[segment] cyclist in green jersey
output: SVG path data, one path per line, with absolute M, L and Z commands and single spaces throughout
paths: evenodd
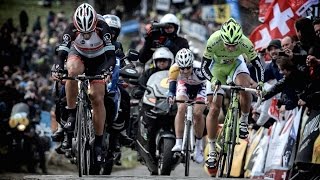
M 264 77 L 264 71 L 263 67 L 251 41 L 244 35 L 243 36 L 241 25 L 236 22 L 233 18 L 231 18 L 221 26 L 221 29 L 213 33 L 208 40 L 204 53 L 202 61 L 202 74 L 213 84 L 218 80 L 225 85 L 228 78 L 237 85 L 245 87 L 250 87 L 251 78 L 245 62 L 242 58 L 238 58 L 240 55 L 245 54 L 256 69 L 255 73 L 257 77 L 259 87 L 261 88 Z M 222 104 L 224 91 L 220 89 L 217 93 L 217 95 L 210 103 L 210 108 L 206 120 L 209 148 L 209 155 L 205 165 L 209 168 L 215 168 L 217 157 L 215 150 L 215 140 L 218 127 L 218 118 Z M 239 138 L 246 139 L 248 135 L 248 119 L 252 98 L 251 94 L 244 92 L 240 92 L 240 104 L 241 108 L 240 127 L 240 133 Z

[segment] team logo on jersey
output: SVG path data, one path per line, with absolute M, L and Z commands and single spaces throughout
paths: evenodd
M 111 34 L 110 33 L 106 33 L 103 37 L 104 41 L 107 42 L 111 42 Z
M 63 42 L 67 43 L 71 41 L 71 38 L 69 34 L 64 34 L 63 37 Z

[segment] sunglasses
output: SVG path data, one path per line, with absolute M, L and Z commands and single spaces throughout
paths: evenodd
M 181 69 L 182 71 L 186 69 L 187 70 L 191 69 L 191 66 L 187 67 L 180 67 L 180 71 Z

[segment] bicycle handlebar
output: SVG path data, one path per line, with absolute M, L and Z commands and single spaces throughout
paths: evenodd
M 69 80 L 77 80 L 81 81 L 90 80 L 101 80 L 105 79 L 105 77 L 109 74 L 105 75 L 99 75 L 91 76 L 87 76 L 84 74 L 80 74 L 82 75 L 78 75 L 75 77 L 66 77 L 68 76 L 59 78 L 62 80 L 64 79 Z
M 247 88 L 240 86 L 236 86 L 224 85 L 220 85 L 221 88 L 224 89 L 230 90 L 243 91 L 255 93 L 258 93 L 259 91 L 259 90 L 252 88 Z
M 193 104 L 205 104 L 205 102 L 204 101 L 200 101 L 188 100 L 175 100 L 176 103 L 180 103 Z

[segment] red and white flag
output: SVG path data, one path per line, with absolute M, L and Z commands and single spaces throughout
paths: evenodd
M 260 25 L 254 29 L 250 36 L 250 40 L 252 41 L 254 45 L 256 50 L 260 50 L 267 47 L 267 46 L 272 39 L 282 38 L 289 35 L 295 35 L 294 23 L 304 12 L 309 7 L 308 4 L 311 4 L 306 0 L 274 0 L 270 6 L 265 16 L 264 23 Z M 301 10 L 304 9 L 304 11 Z
M 258 17 L 259 21 L 263 23 L 265 19 L 265 16 L 269 7 L 273 1 L 274 0 L 260 0 L 259 3 L 259 13 Z

